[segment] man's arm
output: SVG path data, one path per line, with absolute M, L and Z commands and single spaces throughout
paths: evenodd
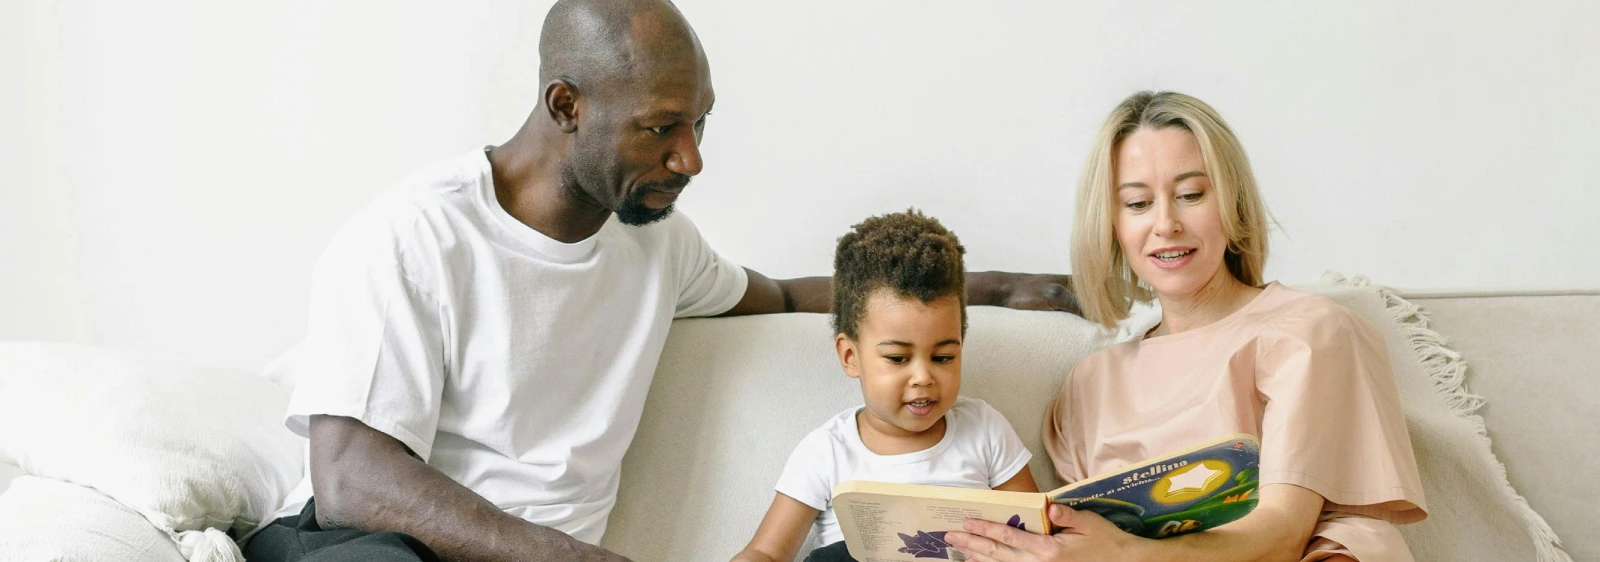
M 1078 303 L 1070 289 L 1070 275 L 1036 274 L 1024 274 L 1004 272 L 969 272 L 966 279 L 968 304 L 975 306 L 1004 306 L 1010 308 L 1028 310 L 1055 310 L 1081 314 Z M 731 316 L 793 312 L 830 313 L 833 299 L 831 277 L 811 277 L 781 280 L 773 280 L 746 267 L 748 281 L 746 293 L 738 303 L 722 315 Z
M 319 415 L 310 418 L 310 468 L 318 522 L 324 529 L 353 528 L 369 531 L 397 531 L 416 537 L 446 561 L 507 561 L 537 559 L 588 561 L 622 561 L 626 558 L 582 542 L 554 529 L 539 526 L 503 512 L 492 503 L 424 463 L 397 440 L 351 417 Z
M 811 277 L 781 280 L 773 280 L 755 271 L 745 268 L 747 279 L 747 289 L 740 301 L 731 309 L 723 313 L 722 316 L 734 316 L 791 312 L 803 312 L 826 313 L 832 309 L 832 282 L 830 277 Z

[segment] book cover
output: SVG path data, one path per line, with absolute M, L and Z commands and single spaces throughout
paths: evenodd
M 861 562 L 911 562 L 930 559 L 965 560 L 961 554 L 942 540 L 947 531 L 959 529 L 966 518 L 980 518 L 1037 533 L 1055 533 L 1048 519 L 1048 503 L 1055 502 L 1075 509 L 1095 511 L 1129 533 L 1150 538 L 1163 538 L 1207 529 L 1238 519 L 1254 508 L 1257 502 L 1259 443 L 1253 436 L 1238 434 L 1154 459 L 1108 474 L 1100 475 L 1041 494 L 860 481 L 843 482 L 834 491 L 833 506 L 851 556 Z
M 1088 479 L 1050 492 L 1053 502 L 1080 510 L 1094 511 L 1127 532 L 1149 538 L 1163 538 L 1210 528 L 1238 519 L 1253 509 L 1258 502 L 1259 468 L 1259 442 L 1253 437 L 1241 434 L 1157 459 L 1108 475 Z

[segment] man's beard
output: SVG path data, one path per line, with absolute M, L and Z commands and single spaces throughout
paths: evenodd
M 675 208 L 675 203 L 658 210 L 649 208 L 644 202 L 644 198 L 653 188 L 672 189 L 678 189 L 687 185 L 690 180 L 690 176 L 676 175 L 674 178 L 664 181 L 638 185 L 622 202 L 616 212 L 618 220 L 624 224 L 632 226 L 642 226 L 657 222 L 666 218 L 671 215 Z
M 615 211 L 618 221 L 631 226 L 643 226 L 657 222 L 670 216 L 675 208 L 675 203 L 658 210 L 649 208 L 643 201 L 652 188 L 677 189 L 684 187 L 690 182 L 691 176 L 676 174 L 667 180 L 637 185 L 633 191 L 626 195 Z M 592 171 L 594 167 L 584 166 L 581 157 L 576 164 L 562 167 L 562 174 L 565 191 L 569 194 L 580 197 L 591 197 L 594 192 L 585 188 L 593 185 L 611 185 L 610 179 L 591 174 L 580 174 L 579 169 Z

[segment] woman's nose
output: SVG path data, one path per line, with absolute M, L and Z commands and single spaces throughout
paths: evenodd
M 1155 226 L 1156 234 L 1160 236 L 1167 237 L 1175 236 L 1183 231 L 1182 225 L 1178 218 L 1175 207 L 1170 203 L 1161 204 L 1157 210 L 1157 221 Z

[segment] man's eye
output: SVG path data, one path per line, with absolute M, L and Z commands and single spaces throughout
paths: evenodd
M 659 136 L 664 135 L 672 128 L 669 124 L 666 126 L 650 127 L 649 130 L 653 133 Z

